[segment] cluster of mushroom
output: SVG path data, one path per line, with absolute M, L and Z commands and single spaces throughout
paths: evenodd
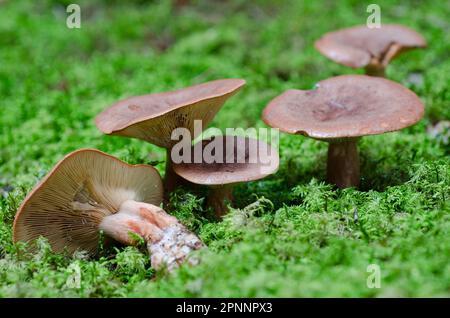
M 277 171 L 279 162 L 277 151 L 262 141 L 246 137 L 232 136 L 216 136 L 192 146 L 191 155 L 196 149 L 205 150 L 218 143 L 226 150 L 216 155 L 220 160 L 214 162 L 204 161 L 173 162 L 172 152 L 177 142 L 171 134 L 176 128 L 186 128 L 194 140 L 203 132 L 194 130 L 194 121 L 199 120 L 205 128 L 227 100 L 246 83 L 241 79 L 223 79 L 209 82 L 174 91 L 133 97 L 119 101 L 97 116 L 96 124 L 102 133 L 140 139 L 166 149 L 167 153 L 164 184 L 156 169 L 147 165 L 130 165 L 102 152 L 92 149 L 81 149 L 71 153 L 61 160 L 42 181 L 27 196 L 16 215 L 14 226 L 14 240 L 29 242 L 41 236 L 46 237 L 56 252 L 83 250 L 93 254 L 97 252 L 100 233 L 104 231 L 107 239 L 130 245 L 137 243 L 134 234 L 145 238 L 153 267 L 173 269 L 186 260 L 195 263 L 195 258 L 188 258 L 189 252 L 205 247 L 200 239 L 160 207 L 165 198 L 180 184 L 196 184 L 210 187 L 208 203 L 219 217 L 224 215 L 232 199 L 233 184 L 260 179 Z M 289 90 L 272 100 L 264 110 L 262 118 L 265 123 L 287 133 L 298 134 L 329 142 L 327 177 L 330 182 L 341 188 L 359 186 L 360 175 L 357 142 L 360 137 L 398 130 L 416 123 L 423 116 L 424 106 L 414 93 L 401 85 L 381 77 L 388 62 L 401 52 L 412 48 L 425 46 L 425 40 L 412 30 L 396 25 L 385 25 L 378 29 L 355 27 L 327 34 L 315 43 L 319 51 L 338 62 L 351 67 L 365 67 L 367 75 L 344 75 L 320 81 L 313 90 Z
M 225 79 L 205 83 L 170 92 L 133 97 L 117 102 L 96 117 L 96 125 L 103 133 L 141 139 L 167 149 L 166 170 L 164 184 L 157 170 L 149 165 L 129 165 L 112 156 L 94 149 L 81 149 L 68 154 L 51 171 L 27 196 L 16 214 L 13 230 L 14 241 L 34 242 L 40 236 L 46 237 L 54 250 L 58 252 L 66 251 L 72 253 L 80 249 L 92 255 L 97 254 L 100 232 L 104 231 L 107 240 L 132 245 L 138 242 L 136 234 L 144 239 L 150 252 L 152 266 L 157 269 L 165 267 L 171 270 L 187 260 L 191 263 L 197 263 L 196 259 L 188 256 L 190 252 L 205 247 L 200 239 L 160 207 L 164 196 L 186 181 L 211 187 L 208 202 L 218 216 L 224 215 L 232 201 L 232 186 L 237 183 L 260 179 L 275 172 L 278 167 L 278 152 L 262 141 L 246 137 L 234 136 L 216 136 L 210 140 L 203 140 L 192 148 L 200 146 L 201 151 L 211 143 L 220 143 L 220 148 L 224 149 L 218 162 L 192 161 L 173 164 L 171 153 L 176 141 L 171 138 L 175 128 L 186 128 L 195 139 L 200 133 L 194 130 L 194 122 L 199 119 L 204 127 L 210 122 L 226 100 L 239 90 L 246 82 L 240 79 Z M 267 162 L 271 163 L 269 167 L 262 168 Z M 31 250 L 36 247 L 31 243 Z
M 208 82 L 175 91 L 133 97 L 119 101 L 98 115 L 96 119 L 96 125 L 104 134 L 122 136 L 140 139 L 166 149 L 166 164 L 164 184 L 166 200 L 171 192 L 178 186 L 188 181 L 192 184 L 210 186 L 210 193 L 208 200 L 209 206 L 213 208 L 218 217 L 223 216 L 227 210 L 227 204 L 232 202 L 232 188 L 234 184 L 260 179 L 275 172 L 278 167 L 278 155 L 277 151 L 265 143 L 248 137 L 232 136 L 215 136 L 210 140 L 203 140 L 192 146 L 191 154 L 196 153 L 196 149 L 201 152 L 211 144 L 220 144 L 219 148 L 228 150 L 222 152 L 222 159 L 215 162 L 209 162 L 203 158 L 199 161 L 192 159 L 187 162 L 173 163 L 172 153 L 179 140 L 173 138 L 174 129 L 183 128 L 188 130 L 192 140 L 198 137 L 203 131 L 196 131 L 194 121 L 200 121 L 202 129 L 206 127 L 211 121 L 227 99 L 236 93 L 246 82 L 241 79 L 223 79 Z M 272 166 L 267 169 L 261 169 L 266 162 L 270 162 Z M 240 154 L 246 158 L 239 158 Z M 266 151 L 260 151 L 263 147 Z
M 386 65 L 402 52 L 415 48 L 422 48 L 426 46 L 424 38 L 416 32 L 403 26 L 386 24 L 378 28 L 371 29 L 364 25 L 348 28 L 325 34 L 322 38 L 316 41 L 315 46 L 321 53 L 338 63 L 354 68 L 365 68 L 366 75 L 346 75 L 334 77 L 318 82 L 313 90 L 289 90 L 272 100 L 264 110 L 262 118 L 265 123 L 286 133 L 297 134 L 328 142 L 327 181 L 340 188 L 358 187 L 360 182 L 360 167 L 357 143 L 361 137 L 399 130 L 412 125 L 419 121 L 424 113 L 424 106 L 416 94 L 399 84 L 384 78 Z

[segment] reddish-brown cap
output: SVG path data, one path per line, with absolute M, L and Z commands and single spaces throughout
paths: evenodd
M 386 66 L 396 56 L 400 53 L 409 49 L 426 47 L 426 41 L 422 36 L 413 30 L 401 25 L 387 24 L 382 24 L 380 28 L 369 28 L 365 25 L 357 26 L 327 33 L 314 43 L 317 50 L 327 57 L 338 63 L 354 68 L 365 67 L 369 65 L 379 65 Z
M 277 171 L 279 164 L 279 156 L 277 151 L 266 143 L 252 138 L 237 136 L 216 136 L 208 140 L 204 140 L 195 145 L 191 148 L 190 163 L 180 163 L 174 165 L 174 171 L 180 176 L 187 180 L 196 184 L 215 186 L 220 185 L 251 181 L 261 179 Z M 201 154 L 198 159 L 199 163 L 195 163 L 194 156 Z
M 424 111 L 424 106 L 416 94 L 398 83 L 382 78 L 372 77 L 364 75 L 345 75 L 327 79 L 318 83 L 314 90 L 289 90 L 272 100 L 264 110 L 262 118 L 266 124 L 288 133 L 304 135 L 319 139 L 330 139 L 379 134 L 391 131 L 395 131 L 414 124 L 422 118 Z
M 94 149 L 80 149 L 69 154 L 60 161 L 48 174 L 27 196 L 16 214 L 13 229 L 13 237 L 15 242 L 19 241 L 30 242 L 41 236 L 47 238 L 54 251 L 61 252 L 66 248 L 69 253 L 80 250 L 93 254 L 97 251 L 99 239 L 99 225 L 104 217 L 116 213 L 121 203 L 127 200 L 132 200 L 159 205 L 162 201 L 162 182 L 157 170 L 150 166 L 144 165 L 129 165 L 112 156 Z M 31 245 L 32 250 L 36 247 Z
M 227 99 L 237 92 L 246 82 L 241 79 L 222 79 L 199 84 L 175 91 L 151 94 L 133 97 L 122 100 L 111 106 L 96 117 L 96 125 L 103 133 L 141 139 L 164 148 L 169 148 L 176 142 L 171 139 L 172 131 L 176 128 L 185 128 L 189 129 L 194 139 L 194 120 L 201 120 L 204 128 L 211 121 Z

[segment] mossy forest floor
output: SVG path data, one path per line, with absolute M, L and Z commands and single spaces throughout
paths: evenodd
M 217 296 L 222 297 L 285 296 L 360 296 L 367 297 L 400 296 L 450 296 L 450 221 L 449 217 L 450 175 L 449 145 L 442 138 L 429 136 L 426 131 L 434 124 L 450 118 L 450 1 L 377 1 L 381 8 L 382 23 L 398 23 L 410 26 L 425 36 L 429 44 L 427 49 L 408 52 L 393 61 L 386 75 L 416 92 L 426 105 L 426 115 L 419 124 L 399 132 L 363 138 L 360 143 L 362 183 L 360 189 L 335 190 L 325 183 L 326 144 L 300 136 L 282 134 L 280 138 L 281 165 L 278 173 L 261 181 L 240 185 L 236 190 L 236 208 L 221 222 L 216 222 L 205 208 L 203 194 L 180 190 L 171 198 L 175 215 L 200 236 L 210 248 L 202 253 L 202 265 L 182 268 L 170 276 L 153 272 L 145 248 L 131 247 L 104 250 L 98 258 L 86 259 L 82 253 L 69 257 L 52 253 L 43 240 L 38 255 L 26 256 L 12 242 L 12 222 L 17 209 L 26 194 L 65 154 L 82 147 L 98 148 L 128 162 L 153 164 L 163 174 L 165 151 L 142 141 L 102 135 L 94 125 L 94 117 L 109 104 L 127 96 L 170 90 L 214 79 L 236 77 L 247 79 L 246 87 L 226 103 L 211 125 L 223 129 L 227 127 L 265 127 L 260 117 L 263 108 L 275 96 L 290 88 L 309 89 L 318 81 L 336 75 L 362 72 L 335 64 L 318 53 L 312 45 L 324 32 L 367 22 L 366 4 L 360 1 L 193 1 L 186 6 L 175 6 L 167 1 L 77 1 L 82 11 L 82 29 L 67 29 L 65 6 L 74 1 L 49 1 L 1 0 L 0 9 L 0 297 L 34 296 L 129 297 Z M 380 266 L 381 288 L 368 288 L 369 264 Z M 81 284 L 71 284 L 79 275 Z

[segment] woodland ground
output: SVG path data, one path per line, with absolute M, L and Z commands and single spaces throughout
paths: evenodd
M 26 193 L 67 153 L 82 147 L 98 148 L 128 162 L 153 164 L 163 174 L 165 151 L 142 141 L 102 135 L 94 125 L 94 117 L 109 104 L 127 96 L 170 90 L 218 78 L 240 77 L 247 80 L 246 87 L 226 103 L 211 125 L 217 127 L 265 127 L 259 116 L 268 101 L 289 88 L 312 88 L 315 82 L 336 75 L 362 72 L 338 65 L 320 55 L 313 47 L 314 40 L 329 30 L 365 23 L 367 2 L 359 1 L 195 1 L 186 6 L 173 6 L 169 1 L 77 1 L 82 7 L 82 29 L 67 29 L 65 5 L 75 1 L 48 1 L 1 0 L 0 8 L 0 297 L 33 296 L 130 297 L 215 296 L 220 297 L 289 296 L 450 296 L 450 221 L 449 216 L 450 170 L 449 145 L 444 140 L 430 136 L 425 132 L 433 123 L 450 118 L 450 1 L 377 1 L 382 11 L 382 23 L 399 23 L 412 27 L 424 35 L 430 45 L 427 49 L 408 52 L 393 61 L 386 75 L 416 92 L 426 105 L 426 116 L 417 125 L 399 132 L 363 138 L 360 143 L 362 182 L 360 189 L 335 190 L 325 183 L 326 144 L 300 136 L 282 134 L 280 140 L 281 165 L 278 173 L 261 181 L 240 185 L 236 190 L 236 206 L 225 220 L 216 222 L 205 208 L 203 194 L 181 190 L 173 196 L 174 214 L 199 235 L 210 248 L 202 254 L 202 265 L 190 268 L 184 267 L 169 276 L 153 272 L 145 249 L 132 247 L 105 250 L 97 259 L 86 259 L 82 254 L 69 257 L 52 253 L 44 241 L 37 256 L 24 257 L 12 243 L 11 230 L 14 215 Z M 366 286 L 368 264 L 377 264 L 381 270 L 381 289 L 371 289 Z M 80 289 L 67 284 L 78 268 L 81 274 Z

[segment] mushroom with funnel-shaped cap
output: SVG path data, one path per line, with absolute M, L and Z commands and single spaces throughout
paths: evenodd
M 357 143 L 359 137 L 384 133 L 399 130 L 414 124 L 422 118 L 424 111 L 424 106 L 416 94 L 399 84 L 387 79 L 362 75 L 343 75 L 320 81 L 313 90 L 289 90 L 272 100 L 263 111 L 262 120 L 270 126 L 278 128 L 282 131 L 293 134 L 299 134 L 329 142 L 327 169 L 328 182 L 336 184 L 340 188 L 358 186 L 360 179 L 360 170 Z
M 178 141 L 170 139 L 175 128 L 188 128 L 194 140 L 201 131 L 194 131 L 194 120 L 201 120 L 203 128 L 211 121 L 227 99 L 236 93 L 246 82 L 241 79 L 223 79 L 208 82 L 174 91 L 137 96 L 122 100 L 111 106 L 96 117 L 96 125 L 104 134 L 117 135 L 140 139 L 167 149 L 165 180 L 165 193 L 172 191 L 180 181 L 172 169 L 171 149 Z
M 16 214 L 13 229 L 14 241 L 31 242 L 41 236 L 47 238 L 54 252 L 83 250 L 92 255 L 97 252 L 100 230 L 104 231 L 107 236 L 123 244 L 135 244 L 131 232 L 143 237 L 151 254 L 152 267 L 157 268 L 166 267 L 170 270 L 179 265 L 187 256 L 190 251 L 200 249 L 203 245 L 198 237 L 191 233 L 175 218 L 157 206 L 162 202 L 163 191 L 161 179 L 156 169 L 147 165 L 129 165 L 112 156 L 94 149 L 80 149 L 69 154 L 60 161 L 49 173 L 27 196 Z M 32 243 L 31 250 L 36 247 Z
M 315 42 L 315 48 L 327 57 L 340 64 L 354 68 L 365 68 L 367 75 L 385 77 L 385 69 L 392 59 L 393 59 L 402 52 L 416 48 L 422 48 L 426 47 L 426 42 L 424 38 L 415 31 L 404 26 L 392 24 L 382 24 L 380 28 L 370 28 L 365 25 L 351 27 L 327 33 Z
M 217 217 L 223 216 L 227 211 L 227 202 L 232 204 L 233 198 L 233 186 L 238 183 L 258 180 L 276 172 L 279 165 L 279 158 L 278 153 L 275 149 L 264 142 L 251 138 L 239 136 L 215 136 L 208 140 L 201 141 L 191 147 L 191 162 L 174 164 L 174 170 L 178 175 L 195 184 L 210 186 L 210 192 L 208 196 L 208 206 L 212 207 L 215 212 Z M 199 153 L 197 149 L 201 150 L 202 158 L 196 160 L 195 155 Z

